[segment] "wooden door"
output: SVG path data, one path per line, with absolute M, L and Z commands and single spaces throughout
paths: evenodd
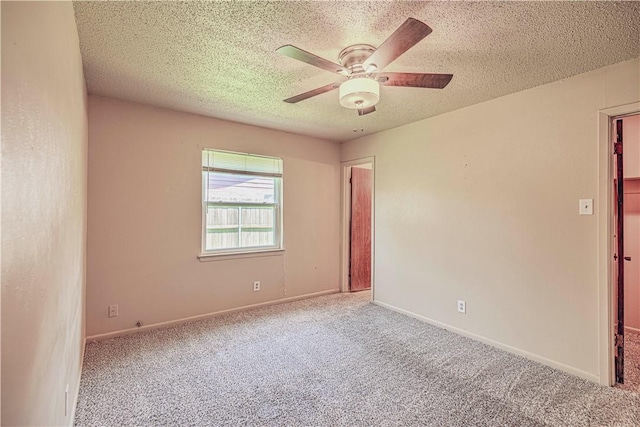
M 351 223 L 350 238 L 351 242 L 350 249 L 350 291 L 359 291 L 371 288 L 371 204 L 372 174 L 370 169 L 366 169 L 355 167 L 351 167 Z
M 615 120 L 616 132 L 616 139 L 614 144 L 614 148 L 616 168 L 616 213 L 615 217 L 616 227 L 616 247 L 614 258 L 616 265 L 617 285 L 616 287 L 617 299 L 616 331 L 615 336 L 615 371 L 616 383 L 624 384 L 624 264 L 625 260 L 624 253 L 624 184 L 623 161 L 623 123 L 622 119 Z

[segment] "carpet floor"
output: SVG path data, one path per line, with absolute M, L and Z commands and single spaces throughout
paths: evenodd
M 624 350 L 625 354 L 624 365 L 624 379 L 625 383 L 617 386 L 620 388 L 626 390 L 633 391 L 640 394 L 640 334 L 628 332 L 625 332 L 625 346 Z
M 75 421 L 78 426 L 160 425 L 359 426 L 640 426 L 640 395 L 615 388 L 603 387 L 369 303 L 369 292 L 354 294 L 338 294 L 235 313 L 165 329 L 151 331 L 87 344 Z

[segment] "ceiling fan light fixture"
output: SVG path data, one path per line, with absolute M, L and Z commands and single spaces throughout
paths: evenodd
M 377 104 L 379 100 L 379 83 L 372 79 L 364 77 L 353 78 L 346 81 L 340 85 L 339 94 L 340 103 L 343 107 L 352 109 L 365 108 L 371 107 Z

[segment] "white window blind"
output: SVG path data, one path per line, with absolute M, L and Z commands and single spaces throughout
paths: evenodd
M 224 151 L 214 150 L 203 150 L 202 159 L 203 170 L 211 172 L 215 171 L 219 172 L 238 173 L 249 175 L 254 175 L 278 177 L 282 177 L 282 159 L 277 158 Z
M 202 153 L 203 199 L 203 229 L 202 250 L 203 254 L 238 252 L 281 248 L 281 210 L 282 160 L 278 158 L 215 150 L 205 149 Z

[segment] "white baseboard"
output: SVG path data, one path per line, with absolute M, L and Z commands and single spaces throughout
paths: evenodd
M 75 424 L 75 416 L 79 397 L 79 393 L 82 373 L 83 368 L 83 364 L 85 353 L 86 343 L 87 341 L 85 337 L 82 341 L 82 348 L 80 362 L 79 373 L 75 391 L 75 398 L 72 407 L 71 418 L 71 422 L 70 426 L 73 427 Z
M 417 319 L 433 325 L 472 339 L 520 356 L 568 373 L 595 383 L 599 383 L 599 378 L 598 376 L 562 363 L 510 346 L 474 333 L 469 332 L 447 324 L 397 307 L 389 304 L 378 301 L 373 301 L 373 303 L 380 306 L 391 310 Z
M 331 290 L 323 291 L 312 293 L 254 304 L 219 311 L 195 316 L 146 325 L 139 327 L 126 329 L 102 334 L 93 335 L 86 338 L 87 343 L 136 333 L 143 331 L 169 327 L 199 320 L 202 320 L 222 315 L 250 309 L 274 305 L 301 300 L 340 292 L 339 288 Z
M 626 332 L 630 332 L 638 334 L 640 334 L 640 329 L 632 327 L 626 326 L 624 327 L 625 331 Z

